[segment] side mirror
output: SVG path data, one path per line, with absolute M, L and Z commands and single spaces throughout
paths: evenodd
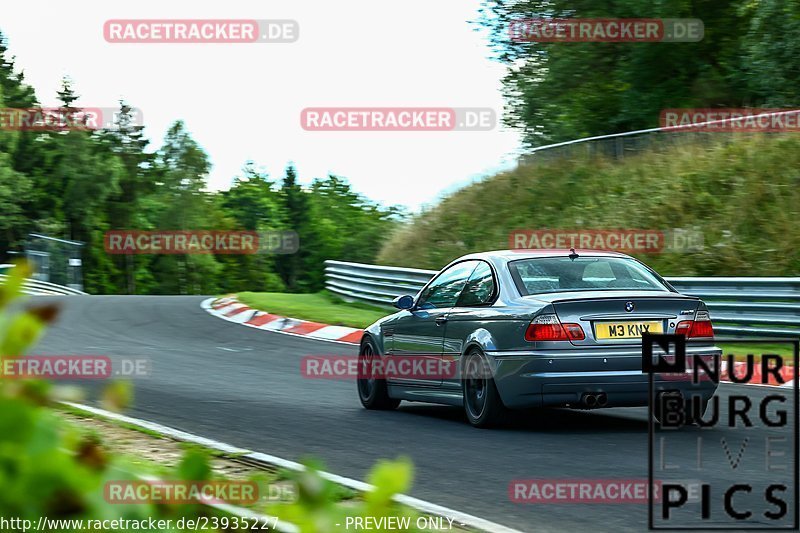
M 392 302 L 393 306 L 399 309 L 404 310 L 411 309 L 414 304 L 414 297 L 409 295 L 402 295 L 394 298 Z

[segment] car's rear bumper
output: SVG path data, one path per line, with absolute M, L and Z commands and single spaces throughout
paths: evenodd
M 560 406 L 583 407 L 581 400 L 585 394 L 606 393 L 608 407 L 647 405 L 649 400 L 649 376 L 641 370 L 641 350 L 618 349 L 605 351 L 588 351 L 554 350 L 535 352 L 486 352 L 492 362 L 495 382 L 504 405 L 510 408 L 523 408 L 545 406 Z M 701 372 L 697 383 L 693 382 L 693 374 L 654 374 L 654 391 L 680 392 L 684 397 L 697 396 L 707 399 L 713 396 L 718 385 Z M 713 346 L 705 347 L 687 347 L 687 356 L 699 355 L 705 358 L 721 354 L 721 350 Z

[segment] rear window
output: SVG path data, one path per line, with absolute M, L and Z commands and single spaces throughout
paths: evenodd
M 557 292 L 596 290 L 626 290 L 661 291 L 670 290 L 656 276 L 640 263 L 631 259 L 616 257 L 581 257 L 573 259 L 566 257 L 548 257 L 517 260 L 508 263 L 509 270 L 521 294 L 528 295 Z

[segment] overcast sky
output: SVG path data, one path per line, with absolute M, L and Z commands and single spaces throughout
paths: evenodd
M 226 190 L 245 162 L 251 159 L 279 179 L 288 161 L 294 161 L 304 184 L 331 172 L 349 179 L 356 190 L 385 204 L 402 204 L 413 210 L 474 179 L 514 165 L 519 144 L 519 133 L 499 126 L 491 131 L 429 132 L 316 132 L 301 129 L 300 112 L 305 107 L 483 107 L 502 113 L 501 80 L 505 68 L 491 60 L 485 31 L 475 31 L 479 0 L 409 0 L 391 5 L 371 0 L 293 0 L 202 2 L 195 0 L 142 0 L 126 3 L 103 0 L 4 0 L 0 25 L 20 66 L 44 105 L 53 105 L 62 75 L 71 76 L 84 107 L 113 107 L 121 97 L 142 110 L 148 138 L 159 147 L 169 124 L 180 118 L 213 161 L 208 187 Z M 105 42 L 102 28 L 106 19 L 215 19 L 292 19 L 298 22 L 301 36 L 295 43 L 209 44 L 118 44 Z

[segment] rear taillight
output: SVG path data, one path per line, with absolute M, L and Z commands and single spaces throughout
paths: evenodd
M 675 331 L 675 334 L 680 335 L 688 336 L 692 328 L 693 321 L 682 321 L 677 324 Z
M 567 340 L 566 332 L 555 314 L 545 314 L 537 317 L 531 322 L 526 331 L 525 335 L 525 339 L 529 341 L 560 341 Z
M 698 337 L 703 338 L 713 338 L 714 334 L 712 322 L 708 311 L 698 311 L 696 314 L 694 323 L 689 334 L 690 339 Z
M 681 321 L 676 327 L 675 333 L 684 335 L 688 338 L 714 338 L 713 326 L 708 311 L 697 311 L 694 321 Z
M 528 341 L 567 341 L 571 340 L 576 341 L 585 339 L 585 334 L 582 328 L 579 324 L 573 323 L 561 324 L 557 316 L 553 314 L 547 314 L 536 317 L 530 324 L 525 333 L 525 339 Z
M 585 336 L 584 332 L 582 328 L 579 324 L 573 323 L 566 323 L 568 324 L 563 324 L 563 328 L 566 330 L 568 338 L 571 340 L 584 340 Z

